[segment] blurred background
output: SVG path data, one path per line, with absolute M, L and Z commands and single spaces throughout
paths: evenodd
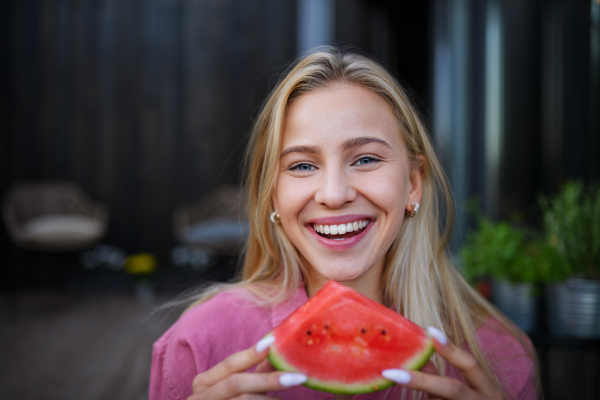
M 146 398 L 152 342 L 174 321 L 181 309 L 153 312 L 159 305 L 204 282 L 228 280 L 234 274 L 247 226 L 238 188 L 242 177 L 241 164 L 250 127 L 262 103 L 292 59 L 315 46 L 329 44 L 353 47 L 381 63 L 409 89 L 436 144 L 454 188 L 457 214 L 451 249 L 460 254 L 471 232 L 481 232 L 481 217 L 492 223 L 507 222 L 547 238 L 548 223 L 540 197 L 552 199 L 574 181 L 590 194 L 590 213 L 580 217 L 589 224 L 588 247 L 600 247 L 600 211 L 592 191 L 600 179 L 600 3 L 596 0 L 436 0 L 405 2 L 386 0 L 5 0 L 0 5 L 0 188 L 3 222 L 0 232 L 0 398 L 63 399 Z M 600 288 L 590 289 L 596 305 L 591 331 L 583 334 L 553 331 L 546 306 L 529 332 L 540 352 L 546 398 L 599 398 Z M 558 278 L 583 278 L 598 283 L 600 262 L 594 249 L 591 275 L 569 270 Z M 494 275 L 483 270 L 483 288 Z M 474 198 L 478 199 L 476 217 L 471 211 Z M 547 276 L 528 279 L 536 284 Z

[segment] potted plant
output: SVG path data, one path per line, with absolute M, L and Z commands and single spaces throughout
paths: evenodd
M 588 338 L 600 337 L 600 188 L 586 187 L 580 182 L 568 182 L 558 194 L 549 198 L 540 194 L 539 200 L 548 241 L 554 250 L 554 258 L 551 266 L 553 282 L 547 286 L 547 302 L 551 334 L 558 336 L 572 336 Z
M 466 243 L 460 254 L 464 274 L 468 281 L 474 283 L 481 279 L 491 279 L 492 285 L 491 298 L 495 305 L 524 331 L 531 332 L 536 332 L 539 310 L 539 293 L 536 289 L 539 282 L 546 279 L 545 275 L 549 269 L 546 265 L 548 261 L 548 247 L 539 236 L 530 231 L 519 229 L 507 222 L 494 222 L 484 217 L 475 209 L 471 206 L 471 213 L 475 218 L 477 225 L 476 229 L 468 234 Z

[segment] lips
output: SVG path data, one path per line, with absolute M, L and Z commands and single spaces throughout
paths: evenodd
M 371 217 L 364 215 L 347 215 L 349 216 L 330 217 L 311 220 L 306 227 L 315 238 L 322 244 L 329 249 L 342 251 L 352 247 L 362 240 L 375 222 Z

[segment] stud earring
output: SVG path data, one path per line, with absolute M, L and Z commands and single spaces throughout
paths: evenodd
M 270 214 L 270 219 L 273 224 L 276 224 L 280 222 L 280 215 L 277 209 Z
M 412 211 L 408 211 L 408 208 L 405 212 L 406 216 L 410 218 L 414 217 L 418 211 L 419 209 L 419 203 L 417 202 L 413 203 L 412 202 L 413 209 Z

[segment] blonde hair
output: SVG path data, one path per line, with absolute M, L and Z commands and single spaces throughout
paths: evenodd
M 269 304 L 281 302 L 296 290 L 306 276 L 298 251 L 289 240 L 280 225 L 270 223 L 269 216 L 272 211 L 272 196 L 278 168 L 283 126 L 287 108 L 291 101 L 305 93 L 339 84 L 359 85 L 373 92 L 387 103 L 399 123 L 399 130 L 414 166 L 425 168 L 422 197 L 419 212 L 414 218 L 405 218 L 399 233 L 389 251 L 382 279 L 385 283 L 383 297 L 384 303 L 419 325 L 440 327 L 454 343 L 465 343 L 475 356 L 490 379 L 500 388 L 497 377 L 480 348 L 475 331 L 489 315 L 500 321 L 502 327 L 513 335 L 529 350 L 520 332 L 500 313 L 467 284 L 455 268 L 447 252 L 447 246 L 452 228 L 453 210 L 450 186 L 425 129 L 406 92 L 395 79 L 380 66 L 364 56 L 330 47 L 323 47 L 302 57 L 292 65 L 265 102 L 253 128 L 246 158 L 247 215 L 251 226 L 240 277 L 238 283 L 215 286 L 203 292 L 190 308 L 229 288 L 243 285 L 256 295 L 257 301 Z M 436 355 L 434 362 L 443 375 L 445 370 L 444 360 Z M 420 165 L 417 158 L 421 154 L 427 162 Z

